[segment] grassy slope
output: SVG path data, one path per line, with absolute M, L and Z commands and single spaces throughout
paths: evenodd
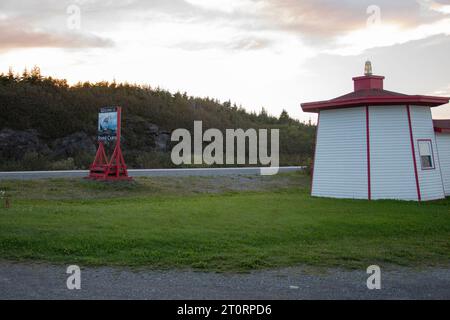
M 0 187 L 7 188 L 14 198 L 12 209 L 0 209 L 0 258 L 18 260 L 24 259 L 77 264 L 148 266 L 160 268 L 187 267 L 211 270 L 245 270 L 302 264 L 321 266 L 366 267 L 371 264 L 429 265 L 450 264 L 450 199 L 424 204 L 389 201 L 360 201 L 311 198 L 308 194 L 306 177 L 291 174 L 265 178 L 219 178 L 217 184 L 214 178 L 175 178 L 139 179 L 137 183 L 125 186 L 72 180 L 13 182 L 1 182 Z M 260 186 L 243 192 L 234 191 L 251 185 Z M 213 185 L 211 193 L 205 193 L 204 185 Z M 109 198 L 116 195 L 122 197 L 116 200 Z M 177 196 L 169 195 L 174 191 L 178 192 Z

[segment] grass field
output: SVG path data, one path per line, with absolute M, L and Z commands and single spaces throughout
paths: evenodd
M 366 267 L 372 264 L 392 264 L 412 266 L 450 265 L 450 199 L 420 204 L 412 202 L 338 200 L 309 197 L 308 178 L 299 173 L 267 177 L 141 178 L 132 183 L 111 184 L 70 179 L 25 181 L 0 181 L 0 190 L 5 190 L 12 196 L 12 208 L 0 210 L 0 259 L 40 261 L 86 265 L 120 265 L 156 268 L 189 268 L 218 271 L 238 271 L 296 265 L 337 266 L 347 268 Z

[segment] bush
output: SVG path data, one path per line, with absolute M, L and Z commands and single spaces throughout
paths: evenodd
M 50 167 L 50 162 L 48 158 L 35 152 L 29 152 L 24 155 L 24 157 L 18 163 L 18 168 L 16 169 L 23 170 L 28 170 L 32 171 L 37 170 L 48 170 Z
M 166 168 L 172 166 L 172 162 L 170 157 L 170 153 L 154 152 L 143 152 L 138 155 L 137 155 L 134 162 L 136 168 Z
M 74 164 L 74 159 L 69 157 L 69 158 L 56 161 L 52 162 L 50 165 L 50 169 L 53 170 L 71 170 L 76 169 L 75 162 Z
M 90 154 L 86 152 L 81 152 L 74 157 L 74 169 L 83 170 L 88 169 L 93 161 L 95 156 L 95 154 Z

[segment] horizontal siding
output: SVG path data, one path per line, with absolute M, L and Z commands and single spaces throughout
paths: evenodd
M 344 198 L 367 199 L 368 195 L 367 189 L 366 120 L 366 115 L 365 108 L 361 107 L 357 108 L 352 108 L 320 111 L 320 116 L 314 167 L 312 195 L 317 196 Z
M 417 200 L 417 192 L 411 147 L 409 125 L 406 110 L 406 106 L 369 106 L 370 130 L 371 179 L 372 199 L 386 199 Z
M 422 200 L 431 200 L 444 198 L 444 192 L 439 161 L 439 156 L 437 152 L 434 129 L 433 127 L 431 110 L 429 107 L 415 106 L 411 106 L 410 109 L 416 157 L 419 182 Z M 432 142 L 433 156 L 435 165 L 435 169 L 425 170 L 422 169 L 418 144 L 418 139 L 430 139 Z
M 439 158 L 440 166 L 442 174 L 443 182 L 446 196 L 450 196 L 450 133 L 437 133 L 436 136 L 437 146 Z

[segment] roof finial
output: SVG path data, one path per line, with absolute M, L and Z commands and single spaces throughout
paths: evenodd
M 370 61 L 368 59 L 365 64 L 365 76 L 371 76 L 372 74 L 372 65 Z

